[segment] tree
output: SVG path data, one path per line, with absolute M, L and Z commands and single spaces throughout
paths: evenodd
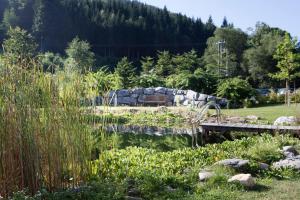
M 243 55 L 243 53 L 247 46 L 247 36 L 244 32 L 239 29 L 229 28 L 219 28 L 214 32 L 214 36 L 208 39 L 207 43 L 207 47 L 204 54 L 203 58 L 205 65 L 206 69 L 211 73 L 217 74 L 220 78 L 227 77 L 232 77 L 238 75 L 242 75 L 241 66 Z M 219 49 L 218 43 L 222 41 L 226 43 L 221 44 L 220 47 L 224 47 Z
M 12 63 L 22 63 L 24 64 L 29 61 L 32 57 L 36 55 L 37 44 L 35 42 L 33 37 L 24 30 L 18 27 L 14 28 L 10 28 L 8 32 L 8 39 L 7 39 L 3 42 L 4 56 Z
M 66 53 L 68 57 L 67 62 L 68 64 L 66 65 L 70 65 L 72 64 L 76 66 L 68 66 L 70 67 L 74 67 L 82 73 L 84 73 L 91 70 L 95 62 L 95 54 L 91 51 L 91 47 L 89 43 L 86 41 L 82 41 L 77 37 L 76 36 L 69 44 L 67 50 L 66 48 Z
M 122 61 L 119 61 L 116 68 L 115 69 L 115 74 L 119 76 L 121 80 L 123 88 L 129 88 L 134 86 L 136 78 L 136 69 L 132 63 L 131 61 L 130 63 L 127 57 L 125 57 L 120 60 Z
M 297 39 L 292 39 L 288 33 L 286 33 L 283 42 L 279 44 L 276 51 L 274 55 L 274 58 L 278 61 L 277 66 L 279 70 L 279 72 L 272 74 L 270 74 L 272 78 L 280 80 L 285 80 L 286 90 L 286 97 L 285 101 L 290 107 L 290 99 L 289 97 L 290 89 L 289 85 L 292 80 L 300 76 L 299 68 L 300 66 L 299 62 L 297 62 L 297 58 L 296 49 Z
M 152 57 L 148 56 L 147 57 L 143 57 L 141 60 L 141 65 L 143 73 L 149 73 L 152 69 L 153 71 L 154 65 L 154 61 Z
M 2 23 L 5 30 L 7 30 L 11 27 L 16 27 L 18 23 L 19 19 L 19 18 L 16 14 L 14 9 L 10 8 L 9 8 L 4 11 L 4 13 Z
M 161 51 L 163 52 L 158 52 L 158 58 L 157 62 L 155 66 L 155 71 L 157 75 L 162 77 L 166 77 L 175 72 L 175 68 L 172 62 L 172 58 L 171 54 L 167 51 Z
M 224 17 L 221 27 L 221 28 L 225 28 L 229 26 L 228 22 L 226 17 Z
M 243 57 L 242 68 L 244 72 L 248 77 L 251 84 L 257 87 L 263 88 L 270 87 L 274 86 L 276 84 L 271 78 L 268 74 L 271 73 L 275 73 L 277 70 L 276 65 L 276 61 L 273 56 L 275 53 L 276 49 L 280 42 L 282 42 L 284 34 L 284 31 L 277 28 L 272 28 L 267 25 L 262 23 L 258 23 L 254 32 L 250 37 L 248 42 L 250 47 L 244 52 Z
M 181 55 L 179 54 L 177 55 L 172 59 L 176 69 L 176 73 L 187 70 L 191 72 L 192 73 L 198 68 L 200 67 L 200 59 L 198 56 L 196 51 L 195 50 L 191 50 L 191 51 L 184 53 Z

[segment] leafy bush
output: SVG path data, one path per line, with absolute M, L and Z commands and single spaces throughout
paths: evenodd
M 251 147 L 249 149 L 247 153 L 249 157 L 257 161 L 270 164 L 272 162 L 280 160 L 282 157 L 282 155 L 280 151 L 279 150 L 279 144 L 273 142 L 271 143 L 263 141 L 260 141 Z
M 235 107 L 243 105 L 242 104 L 244 99 L 252 97 L 254 95 L 254 91 L 250 84 L 246 81 L 238 78 L 233 78 L 222 81 L 219 85 L 217 90 L 217 94 L 219 97 L 226 98 L 232 103 L 231 106 Z
M 273 137 L 269 135 L 263 135 L 262 137 L 258 136 L 251 138 L 244 138 L 240 140 L 231 141 L 227 141 L 221 144 L 211 144 L 196 149 L 188 148 L 166 152 L 162 152 L 143 148 L 131 147 L 121 150 L 116 150 L 106 151 L 100 156 L 99 160 L 93 162 L 93 172 L 103 178 L 110 180 L 120 180 L 128 179 L 135 180 L 135 186 L 142 191 L 142 197 L 148 199 L 155 199 L 155 195 L 166 187 L 171 186 L 179 191 L 186 191 L 197 192 L 197 177 L 199 170 L 211 165 L 217 161 L 224 159 L 236 157 L 241 158 L 254 158 L 258 160 L 266 161 L 276 160 L 279 155 L 274 152 L 272 148 L 264 153 L 262 159 L 257 156 L 258 152 L 252 150 L 250 154 L 245 154 L 249 148 L 259 146 L 261 150 L 264 143 L 275 144 L 277 148 L 288 143 L 300 143 L 296 139 L 281 136 Z M 217 187 L 221 185 L 226 186 L 225 180 L 223 176 L 219 176 L 213 180 Z

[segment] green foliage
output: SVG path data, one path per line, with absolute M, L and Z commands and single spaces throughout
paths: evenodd
M 248 152 L 247 150 L 247 155 L 251 158 L 259 162 L 261 162 L 271 164 L 272 162 L 280 160 L 283 156 L 281 152 L 280 151 L 280 143 L 276 143 L 273 141 L 264 140 L 263 137 L 260 141 L 259 139 L 258 142 L 256 144 L 249 148 Z
M 137 77 L 136 80 L 136 86 L 145 88 L 150 87 L 157 87 L 165 85 L 165 84 L 162 78 L 153 73 L 144 74 L 144 73 Z
M 115 74 L 119 76 L 121 79 L 123 89 L 124 88 L 130 88 L 134 86 L 136 79 L 136 69 L 133 64 L 133 63 L 129 61 L 127 57 L 123 57 L 118 63 L 116 68 L 115 69 Z
M 14 28 L 10 28 L 8 32 L 8 39 L 6 39 L 3 43 L 4 53 L 4 57 L 10 62 L 15 64 L 16 63 L 20 63 L 24 64 L 28 62 L 29 62 L 30 58 L 34 56 L 36 53 L 37 44 L 35 42 L 32 36 L 25 31 L 18 27 Z
M 249 76 L 250 81 L 257 86 L 264 87 L 269 87 L 274 84 L 268 75 L 268 74 L 276 71 L 276 62 L 273 56 L 276 50 L 278 45 L 283 39 L 284 31 L 280 30 L 277 28 L 272 28 L 267 25 L 263 23 L 257 23 L 255 32 L 250 36 L 248 43 L 251 45 L 243 54 L 243 69 Z
M 141 60 L 141 65 L 143 73 L 146 73 L 147 74 L 151 72 L 152 70 L 153 72 L 154 66 L 154 61 L 152 57 L 146 56 L 148 57 L 143 57 Z
M 196 51 L 195 50 L 191 50 L 191 51 L 184 53 L 181 55 L 177 54 L 179 55 L 174 56 L 173 60 L 172 58 L 174 64 L 176 67 L 176 72 L 179 73 L 183 71 L 189 71 L 193 73 L 196 69 L 200 67 L 200 59 L 198 56 Z
M 197 178 L 200 169 L 211 165 L 215 162 L 223 159 L 236 157 L 243 158 L 255 157 L 256 154 L 246 154 L 251 147 L 265 143 L 270 144 L 275 144 L 281 147 L 285 144 L 290 144 L 299 143 L 298 139 L 294 139 L 287 136 L 281 136 L 273 137 L 269 135 L 263 135 L 262 137 L 258 136 L 251 138 L 244 138 L 240 140 L 231 141 L 227 141 L 221 144 L 209 144 L 204 147 L 196 149 L 187 148 L 166 152 L 162 152 L 150 149 L 131 147 L 121 150 L 115 149 L 103 152 L 99 159 L 93 163 L 94 167 L 94 172 L 104 178 L 111 180 L 133 180 L 133 186 L 139 189 L 143 198 L 150 199 L 158 198 L 162 194 L 167 195 L 169 192 L 164 189 L 169 185 L 177 191 L 184 191 L 178 198 L 183 199 L 188 196 L 188 192 L 196 197 L 209 195 L 213 191 L 218 188 L 223 188 L 222 191 L 233 190 L 237 187 L 228 185 L 226 175 L 230 176 L 233 172 L 225 168 L 216 169 L 217 176 L 210 181 L 206 186 L 199 186 Z M 273 177 L 270 173 L 265 175 Z M 261 175 L 264 176 L 263 172 Z
M 106 96 L 109 91 L 118 90 L 116 89 L 121 89 L 122 85 L 121 79 L 117 74 L 113 74 L 107 71 L 107 70 L 103 68 L 95 72 L 88 72 L 85 76 L 85 85 L 87 97 L 92 98 L 94 98 L 100 95 L 101 96 Z
M 227 79 L 221 82 L 218 87 L 217 91 L 217 95 L 220 97 L 227 98 L 232 104 L 233 102 L 233 106 L 237 106 L 241 105 L 244 99 L 249 98 L 253 95 L 253 89 L 250 84 L 246 81 L 242 79 L 237 78 L 233 78 L 231 79 Z
M 219 66 L 220 68 L 220 77 L 232 77 L 236 75 L 242 75 L 240 68 L 241 66 L 243 52 L 246 48 L 247 42 L 247 35 L 243 32 L 241 30 L 228 27 L 229 28 L 219 28 L 214 32 L 214 36 L 207 40 L 207 47 L 205 53 L 203 57 L 206 69 L 210 72 L 219 75 Z M 228 50 L 221 52 L 223 58 L 219 57 L 218 45 L 215 44 L 220 41 L 224 41 L 226 42 L 224 47 Z M 220 66 L 218 65 L 220 61 Z
M 48 72 L 53 73 L 54 73 L 59 70 L 63 69 L 64 64 L 64 60 L 59 54 L 55 54 L 51 52 L 47 52 L 45 53 L 40 55 L 41 64 L 43 65 L 43 69 Z
M 16 14 L 14 9 L 7 9 L 4 11 L 2 23 L 3 25 L 6 30 L 9 30 L 10 27 L 16 27 L 18 23 L 19 19 L 19 18 Z
M 172 57 L 170 53 L 167 51 L 161 51 L 163 52 L 158 52 L 158 58 L 157 62 L 155 66 L 155 72 L 158 76 L 165 77 L 174 73 L 175 72 L 175 68 L 172 61 Z
M 273 78 L 281 80 L 286 80 L 289 82 L 294 79 L 300 75 L 298 69 L 300 66 L 296 59 L 297 56 L 295 52 L 296 50 L 297 39 L 292 40 L 288 33 L 286 33 L 283 42 L 279 44 L 275 53 L 274 56 L 275 59 L 278 60 L 277 67 L 278 67 L 280 71 L 270 76 Z M 287 90 L 290 88 L 286 88 Z
M 76 37 L 69 43 L 67 49 L 66 48 L 66 53 L 68 57 L 66 61 L 66 67 L 73 68 L 74 70 L 78 70 L 79 72 L 84 73 L 91 70 L 95 62 L 95 56 L 93 52 L 91 51 L 91 47 L 89 43 L 86 41 L 82 41 L 77 37 Z

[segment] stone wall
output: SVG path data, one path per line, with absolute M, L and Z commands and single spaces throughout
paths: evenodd
M 159 95 L 163 95 L 167 97 L 168 101 L 166 105 L 171 106 L 175 105 L 194 106 L 201 106 L 205 105 L 208 101 L 215 101 L 224 107 L 227 103 L 227 99 L 220 99 L 209 95 L 198 93 L 194 91 L 190 90 L 180 90 L 162 87 L 157 87 L 155 88 L 146 88 L 124 89 L 110 92 L 109 96 L 111 100 L 111 104 L 122 105 L 131 105 L 129 106 L 144 105 L 145 103 L 145 98 L 148 96 Z

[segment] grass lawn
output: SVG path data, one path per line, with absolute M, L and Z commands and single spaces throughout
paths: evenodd
M 261 190 L 255 191 L 240 192 L 238 195 L 240 200 L 250 200 L 254 199 L 261 200 L 281 200 L 285 199 L 294 200 L 299 199 L 300 195 L 300 180 L 282 180 L 270 179 L 266 179 L 261 181 L 261 182 L 264 186 Z
M 300 117 L 300 104 L 296 105 L 297 104 L 293 104 L 289 107 L 285 105 L 270 105 L 252 108 L 227 109 L 222 109 L 221 112 L 222 114 L 232 116 L 240 116 L 240 117 L 252 115 L 258 116 L 264 123 L 270 123 L 272 124 L 278 117 L 283 116 L 296 116 Z M 119 107 L 97 107 L 98 110 L 105 110 L 110 113 L 115 114 L 123 115 L 123 114 L 135 111 L 142 113 L 152 113 L 158 110 L 158 107 L 136 107 L 123 106 Z M 191 108 L 181 106 L 179 107 L 168 107 L 168 110 L 173 113 L 177 113 L 178 114 L 183 115 L 191 111 Z M 193 111 L 197 111 L 198 110 L 192 109 Z
M 261 107 L 250 108 L 230 109 L 222 109 L 221 113 L 226 115 L 233 116 L 243 116 L 254 115 L 259 117 L 264 120 L 271 122 L 271 123 L 275 121 L 278 117 L 283 116 L 299 116 L 300 118 L 300 105 L 299 105 L 294 104 L 289 107 L 284 105 L 273 105 Z

